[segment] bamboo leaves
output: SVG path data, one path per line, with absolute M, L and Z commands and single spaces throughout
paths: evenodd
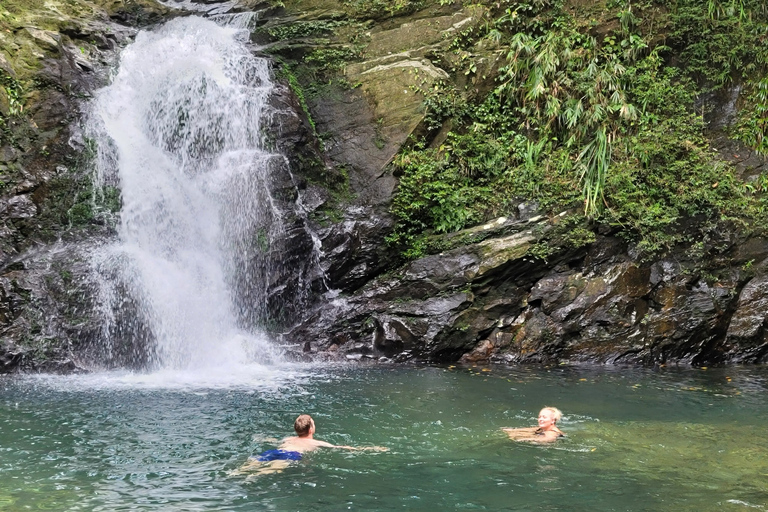
M 611 150 L 610 137 L 606 132 L 606 126 L 604 125 L 596 130 L 593 140 L 589 141 L 578 156 L 580 175 L 580 180 L 585 201 L 585 210 L 587 215 L 595 217 L 599 212 L 599 207 L 604 199 L 604 188 L 611 157 Z
M 512 101 L 516 102 L 524 120 L 523 127 L 534 137 L 563 141 L 574 150 L 578 176 L 583 190 L 586 214 L 593 217 L 599 214 L 602 203 L 605 180 L 611 161 L 612 141 L 616 132 L 622 129 L 622 123 L 637 119 L 637 108 L 627 99 L 625 78 L 626 68 L 623 59 L 636 57 L 645 46 L 643 39 L 630 34 L 618 44 L 614 36 L 607 36 L 601 46 L 594 37 L 571 31 L 551 31 L 539 37 L 518 33 L 512 39 L 502 92 Z M 628 10 L 622 18 L 622 26 L 631 27 L 637 21 Z
M 748 95 L 748 105 L 743 111 L 739 113 L 739 119 L 734 129 L 736 137 L 744 142 L 761 154 L 768 155 L 768 76 L 766 76 L 756 82 L 749 84 L 750 88 Z

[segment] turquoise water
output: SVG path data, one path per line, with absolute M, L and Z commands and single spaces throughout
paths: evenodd
M 768 416 L 768 368 L 666 369 L 651 370 L 581 367 L 531 368 L 477 367 L 430 367 L 290 366 L 239 383 L 191 385 L 192 379 L 165 384 L 163 380 L 121 374 L 69 377 L 0 377 L 0 510 L 123 511 L 182 511 L 501 510 L 528 511 L 768 511 L 768 437 L 763 423 Z M 270 439 L 290 435 L 293 418 L 302 411 L 315 416 L 318 438 L 339 444 L 388 446 L 389 453 L 319 450 L 278 474 L 251 476 L 230 474 L 252 453 L 276 447 Z M 509 442 L 499 428 L 533 425 L 540 406 L 555 405 L 565 412 L 561 427 L 569 436 L 552 447 Z

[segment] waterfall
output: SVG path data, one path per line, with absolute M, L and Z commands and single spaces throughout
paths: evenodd
M 103 319 L 103 360 L 157 369 L 222 368 L 281 360 L 280 354 L 258 328 L 258 319 L 263 318 L 271 269 L 267 253 L 285 232 L 279 208 L 268 190 L 274 169 L 285 165 L 284 157 L 269 150 L 264 130 L 270 111 L 268 100 L 273 88 L 268 61 L 250 52 L 247 32 L 197 17 L 178 18 L 154 30 L 140 32 L 135 41 L 122 52 L 120 66 L 110 85 L 98 92 L 92 104 L 87 130 L 97 145 L 96 183 L 102 189 L 119 188 L 122 207 L 115 221 L 118 239 L 92 254 L 94 271 L 99 277 L 99 296 Z

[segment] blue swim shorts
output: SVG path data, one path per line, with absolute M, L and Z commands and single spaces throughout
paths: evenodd
M 255 459 L 258 461 L 269 461 L 280 460 L 297 461 L 302 459 L 302 454 L 297 451 L 291 451 L 276 449 L 272 450 L 268 450 L 250 458 Z

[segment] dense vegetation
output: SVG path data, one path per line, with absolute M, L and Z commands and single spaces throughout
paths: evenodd
M 592 223 L 604 225 L 637 242 L 643 255 L 656 254 L 680 242 L 700 243 L 723 222 L 752 223 L 766 214 L 767 175 L 758 175 L 744 182 L 729 163 L 719 158 L 707 140 L 703 96 L 717 94 L 736 86 L 741 87 L 740 111 L 728 134 L 764 154 L 768 149 L 765 137 L 768 121 L 768 9 L 762 0 L 615 0 L 606 2 L 565 2 L 561 0 L 488 1 L 489 17 L 482 28 L 469 28 L 452 43 L 454 75 L 479 73 L 473 57 L 479 48 L 496 50 L 504 56 L 491 91 L 482 95 L 441 83 L 426 92 L 428 134 L 405 150 L 395 159 L 401 182 L 392 208 L 398 224 L 390 240 L 412 258 L 426 252 L 429 234 L 452 232 L 513 211 L 522 200 L 532 201 L 545 211 L 577 211 Z M 696 219 L 686 227 L 682 230 L 681 219 Z M 436 135 L 447 122 L 451 131 Z

